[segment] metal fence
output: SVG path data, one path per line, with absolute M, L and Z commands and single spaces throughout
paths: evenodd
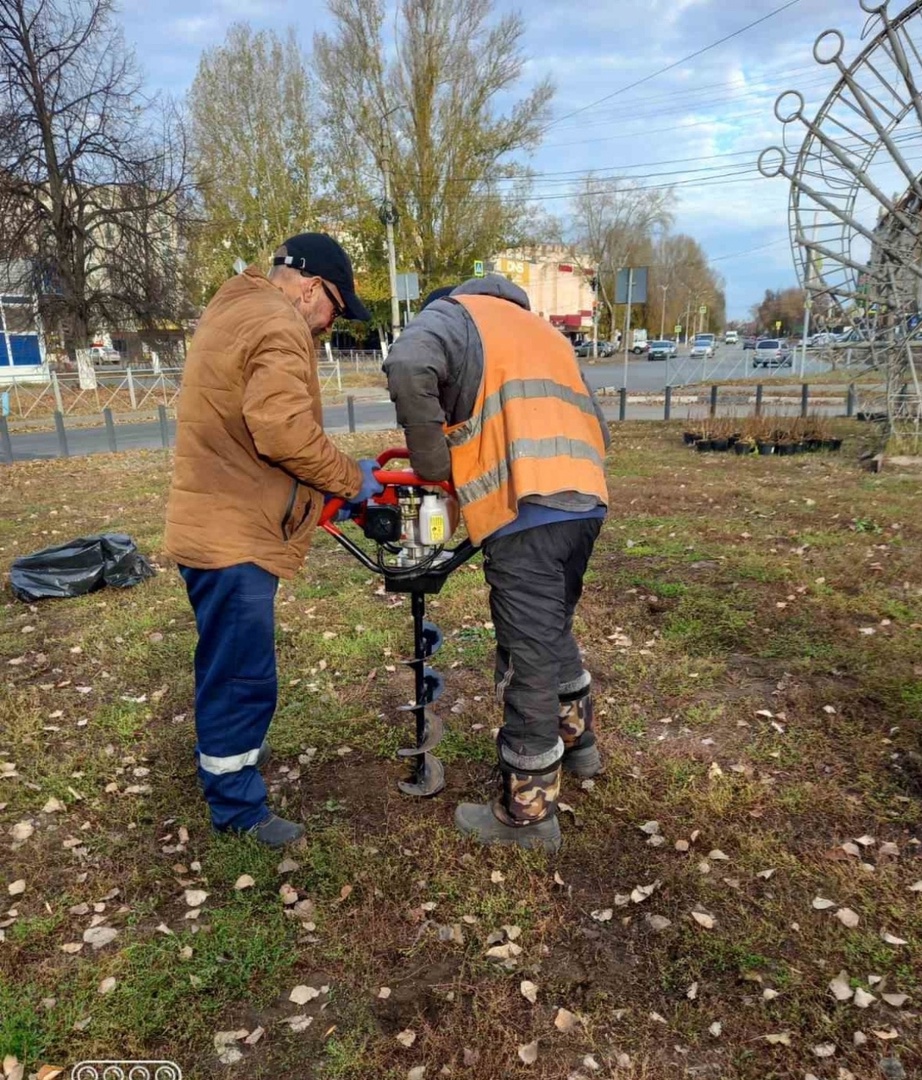
M 114 409 L 118 411 L 139 411 L 152 408 L 156 405 L 173 406 L 181 387 L 182 369 L 141 369 L 129 367 L 125 369 L 102 370 L 95 373 L 95 379 L 87 380 L 77 373 L 59 373 L 52 371 L 41 381 L 31 378 L 16 378 L 15 374 L 0 385 L 4 405 L 3 412 L 21 419 L 37 416 L 47 416 L 53 412 L 69 415 Z

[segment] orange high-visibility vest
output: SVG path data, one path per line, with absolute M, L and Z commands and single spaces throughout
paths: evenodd
M 569 491 L 595 496 L 607 506 L 608 498 L 604 467 L 605 449 L 601 429 L 570 343 L 553 327 L 539 317 L 506 300 L 485 296 L 452 297 L 467 309 L 477 327 L 483 347 L 483 375 L 472 415 L 466 422 L 445 428 L 451 456 L 452 477 L 470 539 L 476 544 L 517 517 L 519 500 L 532 495 L 548 496 Z

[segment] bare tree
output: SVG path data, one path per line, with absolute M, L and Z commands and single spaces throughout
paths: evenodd
M 137 65 L 113 20 L 113 0 L 0 0 L 0 111 L 5 138 L 0 146 L 0 243 L 8 254 L 25 260 L 33 268 L 45 309 L 59 326 L 68 350 L 85 346 L 98 328 L 128 320 L 150 327 L 182 315 L 182 298 L 177 267 L 186 199 L 186 163 L 183 130 L 177 113 L 157 99 L 144 98 Z
M 628 266 L 649 264 L 654 231 L 667 229 L 673 220 L 674 191 L 670 188 L 646 188 L 632 180 L 620 178 L 599 178 L 590 172 L 581 180 L 581 189 L 573 200 L 574 236 L 572 246 L 574 261 L 588 258 L 596 272 L 598 296 L 607 316 L 609 328 L 615 328 L 615 284 L 618 271 Z
M 205 302 L 230 273 L 232 264 L 238 256 L 248 262 L 265 261 L 284 238 L 319 224 L 314 145 L 315 120 L 306 63 L 291 29 L 284 39 L 269 31 L 254 32 L 247 24 L 232 25 L 224 42 L 203 54 L 189 96 L 194 171 L 198 185 L 200 220 L 194 242 L 197 295 Z
M 723 278 L 709 265 L 706 254 L 698 241 L 687 234 L 666 234 L 659 238 L 653 250 L 653 290 L 652 301 L 655 306 L 655 325 L 684 325 L 690 316 L 693 324 L 701 306 L 707 306 L 711 326 L 718 328 L 724 325 L 725 307 Z M 665 293 L 660 289 L 666 285 Z
M 326 114 L 324 127 L 330 143 L 330 187 L 341 196 L 341 204 L 358 208 L 349 226 L 356 232 L 367 228 L 367 255 L 377 257 L 375 205 L 381 198 L 384 168 L 391 172 L 394 202 L 399 213 L 398 244 L 402 261 L 421 273 L 425 284 L 469 272 L 473 261 L 518 243 L 527 234 L 526 171 L 513 157 L 537 145 L 553 89 L 546 79 L 502 115 L 499 100 L 513 91 L 523 72 L 523 19 L 515 13 L 493 20 L 493 0 L 400 0 L 396 10 L 396 49 L 385 47 L 384 0 L 328 0 L 335 27 L 331 35 L 316 35 L 314 50 Z

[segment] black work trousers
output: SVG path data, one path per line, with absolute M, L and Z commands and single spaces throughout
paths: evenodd
M 497 640 L 496 661 L 497 696 L 504 706 L 503 727 L 500 734 L 500 746 L 509 761 L 521 760 L 522 767 L 541 767 L 563 754 L 558 732 L 558 697 L 563 688 L 580 680 L 583 670 L 579 649 L 572 633 L 573 614 L 582 593 L 584 574 L 603 520 L 580 518 L 535 527 L 483 542 L 485 576 L 490 588 L 490 606 Z

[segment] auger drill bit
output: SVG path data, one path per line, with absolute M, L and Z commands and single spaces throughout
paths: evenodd
M 418 797 L 429 797 L 437 794 L 444 788 L 444 769 L 440 761 L 430 752 L 443 738 L 444 726 L 440 718 L 428 708 L 440 698 L 444 689 L 444 679 L 425 662 L 435 654 L 442 645 L 443 637 L 437 626 L 425 620 L 425 595 L 421 590 L 411 593 L 414 630 L 414 658 L 406 664 L 413 668 L 415 677 L 415 704 L 401 707 L 399 711 L 414 713 L 416 721 L 416 747 L 398 750 L 398 757 L 414 760 L 412 780 L 397 783 L 401 793 Z

